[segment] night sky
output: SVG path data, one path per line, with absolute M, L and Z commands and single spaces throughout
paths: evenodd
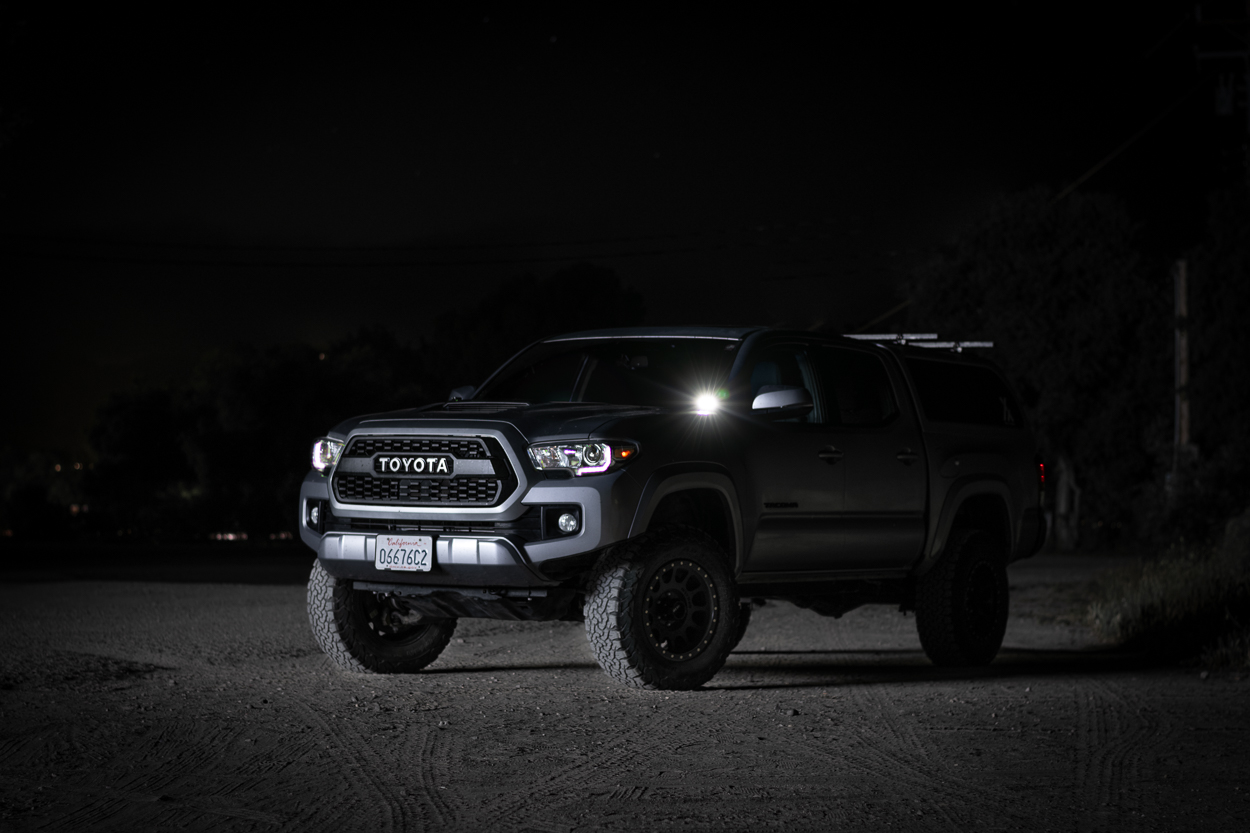
M 246 17 L 207 7 L 166 12 L 0 12 L 0 98 L 5 128 L 0 154 L 0 264 L 9 299 L 5 338 L 11 386 L 2 429 L 26 443 L 78 453 L 93 410 L 111 389 L 177 377 L 205 349 L 238 341 L 326 343 L 367 322 L 416 338 L 438 317 L 456 314 L 502 280 L 527 273 L 543 276 L 581 260 L 610 267 L 646 297 L 649 323 L 750 323 L 853 328 L 896 304 L 898 283 L 940 242 L 977 216 L 996 196 L 1033 185 L 1063 189 L 1161 114 L 1165 116 L 1081 188 L 1122 195 L 1164 255 L 1190 246 L 1201 228 L 1206 191 L 1229 167 L 1220 157 L 1210 95 L 1192 57 L 1197 32 L 1189 2 L 1113 6 L 996 3 L 977 11 L 838 4 L 819 18 L 777 6 L 740 15 L 720 11 L 539 14 L 482 6 L 428 18 L 341 8 Z M 594 314 L 571 299 L 551 299 L 572 330 L 595 325 Z

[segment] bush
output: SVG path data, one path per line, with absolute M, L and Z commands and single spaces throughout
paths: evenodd
M 1250 668 L 1250 626 L 1227 634 L 1203 652 L 1200 663 L 1207 668 Z
M 1176 658 L 1202 655 L 1213 664 L 1233 664 L 1239 650 L 1244 662 L 1250 633 L 1250 510 L 1228 523 L 1222 544 L 1217 548 L 1177 545 L 1157 558 L 1102 578 L 1096 600 L 1090 604 L 1089 618 L 1096 632 L 1107 640 L 1157 655 Z

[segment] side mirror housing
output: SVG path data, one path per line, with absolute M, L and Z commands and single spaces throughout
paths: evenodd
M 752 413 L 769 418 L 789 418 L 803 416 L 811 412 L 814 407 L 814 401 L 809 391 L 802 387 L 779 385 L 762 386 L 752 403 Z
M 448 401 L 463 401 L 469 399 L 474 393 L 476 389 L 475 386 L 469 385 L 455 388 L 449 393 Z

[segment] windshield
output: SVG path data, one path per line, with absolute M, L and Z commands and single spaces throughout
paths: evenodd
M 595 402 L 626 405 L 667 407 L 690 405 L 698 394 L 714 392 L 724 383 L 739 345 L 737 341 L 682 338 L 678 337 L 555 342 L 537 344 L 514 359 L 472 396 L 476 400 L 540 403 L 559 402 Z

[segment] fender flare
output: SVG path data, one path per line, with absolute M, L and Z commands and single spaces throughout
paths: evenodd
M 1017 520 L 1013 515 L 1010 487 L 1002 477 L 976 474 L 961 478 L 954 483 L 947 493 L 932 540 L 912 572 L 912 577 L 920 577 L 929 571 L 942 556 L 955 518 L 965 502 L 971 498 L 983 495 L 992 495 L 1000 498 L 1007 513 L 1007 561 L 1014 548 Z
M 633 520 L 629 528 L 628 537 L 632 538 L 646 531 L 656 508 L 665 497 L 677 492 L 698 489 L 710 489 L 720 494 L 728 510 L 730 519 L 730 532 L 733 537 L 734 551 L 729 553 L 735 575 L 740 568 L 743 553 L 742 522 L 736 488 L 726 469 L 716 464 L 675 464 L 659 468 L 653 472 L 644 485 Z

